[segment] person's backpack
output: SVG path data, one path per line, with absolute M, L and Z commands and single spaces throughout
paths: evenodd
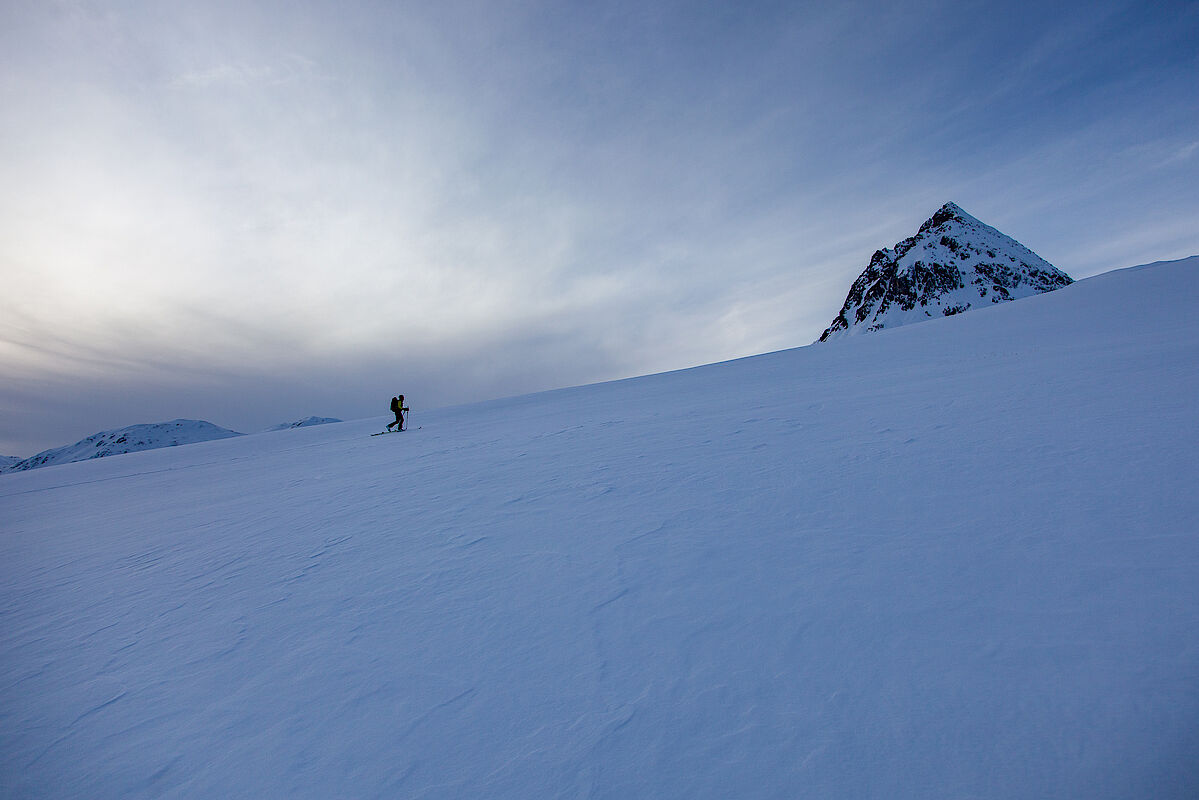
M 391 401 L 390 408 L 391 412 L 396 412 L 399 408 L 399 402 L 398 397 L 393 397 Z

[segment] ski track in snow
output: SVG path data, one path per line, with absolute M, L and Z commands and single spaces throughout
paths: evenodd
M 0 794 L 7 797 L 1036 797 L 1193 797 L 1199 788 L 1199 504 L 1196 497 L 1199 265 L 1193 260 L 1089 278 L 1064 290 L 890 332 L 685 371 L 423 414 L 420 432 L 372 439 L 380 420 L 323 425 L 71 464 L 0 476 Z

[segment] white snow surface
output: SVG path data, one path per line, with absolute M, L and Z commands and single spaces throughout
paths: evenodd
M 203 420 L 177 419 L 169 422 L 137 424 L 110 431 L 99 432 L 73 444 L 44 451 L 36 455 L 5 466 L 4 471 L 18 471 L 161 448 L 234 437 L 244 435 Z
M 371 438 L 386 418 L 292 429 L 0 476 L 0 794 L 6 797 L 771 798 L 1192 798 L 1199 795 L 1199 436 L 1199 258 L 1101 275 L 1048 294 L 879 334 L 683 371 L 421 414 L 420 430 Z

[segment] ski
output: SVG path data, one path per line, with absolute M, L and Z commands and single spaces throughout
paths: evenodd
M 374 433 L 370 434 L 371 437 L 382 435 L 399 432 L 407 432 L 413 429 L 407 428 L 402 429 L 388 430 Z M 419 426 L 416 430 L 420 430 L 423 426 Z

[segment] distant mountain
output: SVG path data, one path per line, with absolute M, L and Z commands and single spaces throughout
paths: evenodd
M 22 460 L 20 457 L 8 456 L 0 456 L 0 473 Z
M 1057 289 L 1072 283 L 1072 279 L 1023 245 L 994 228 L 987 226 L 951 202 L 946 204 L 920 226 L 918 233 L 888 249 L 876 251 L 865 269 L 853 283 L 842 309 L 820 337 L 820 341 L 908 324 Z
M 217 426 L 207 421 L 178 419 L 168 422 L 149 424 L 138 424 L 115 430 L 96 433 L 72 445 L 44 451 L 34 456 L 3 467 L 3 472 L 12 472 L 139 451 L 168 447 L 239 436 L 244 434 Z
M 279 424 L 266 429 L 266 431 L 275 431 L 326 424 L 342 422 L 340 419 L 312 416 L 293 422 Z

